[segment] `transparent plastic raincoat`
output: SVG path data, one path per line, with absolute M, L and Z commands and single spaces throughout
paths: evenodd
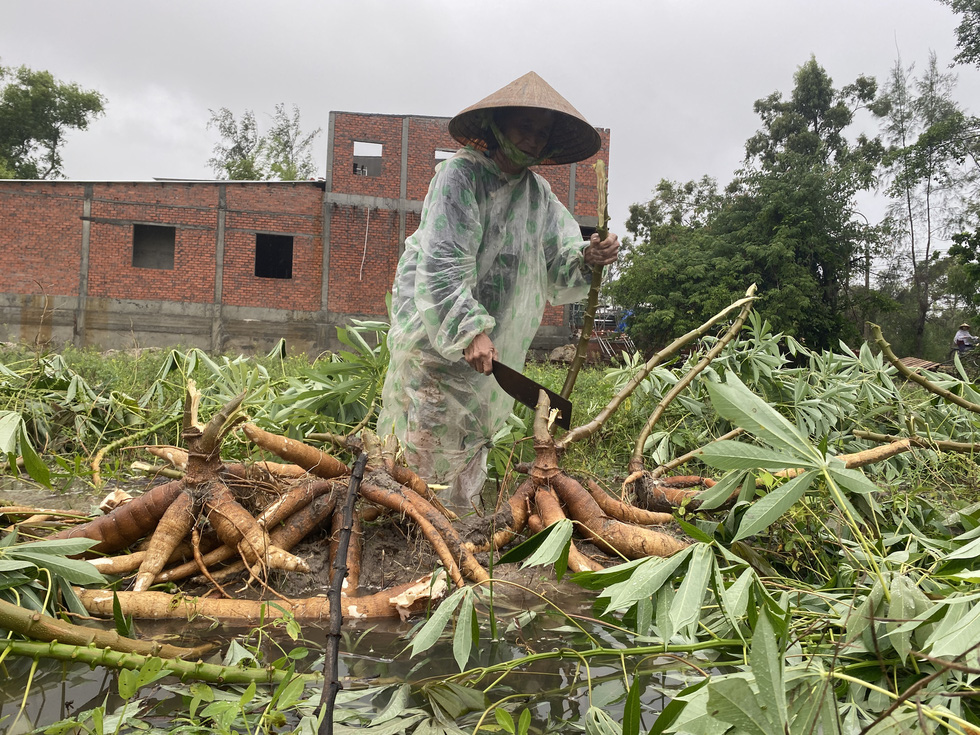
M 504 364 L 522 371 L 528 349 L 540 325 L 546 302 L 561 304 L 584 300 L 588 292 L 592 272 L 584 263 L 583 251 L 587 245 L 572 214 L 555 197 L 545 179 L 529 170 L 516 175 L 505 174 L 489 157 L 466 147 L 438 166 L 423 204 L 419 228 L 406 242 L 393 285 L 391 324 L 388 340 L 391 356 L 378 425 L 378 435 L 394 434 L 404 446 L 407 463 L 427 482 L 450 486 L 440 494 L 450 507 L 468 509 L 479 496 L 486 474 L 487 449 L 513 409 L 513 401 L 491 377 L 479 373 L 463 360 L 463 350 L 480 332 L 487 332 Z

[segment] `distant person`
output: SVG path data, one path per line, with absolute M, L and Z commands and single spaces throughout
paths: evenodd
M 439 495 L 454 510 L 469 510 L 479 498 L 485 481 L 488 450 L 512 410 L 513 401 L 490 376 L 492 358 L 521 371 L 547 302 L 557 305 L 582 301 L 588 293 L 593 269 L 614 263 L 619 249 L 618 236 L 583 238 L 574 217 L 552 192 L 547 181 L 529 168 L 536 165 L 567 164 L 587 159 L 600 150 L 600 134 L 562 97 L 533 71 L 458 114 L 449 122 L 449 133 L 465 147 L 438 166 L 424 201 L 418 230 L 407 238 L 393 287 L 388 344 L 391 356 L 377 428 L 379 435 L 394 434 L 400 441 L 408 465 L 428 483 L 446 486 Z
M 969 323 L 964 322 L 959 326 L 954 338 L 954 346 L 961 355 L 973 347 L 977 342 L 977 338 L 973 336 L 970 332 L 971 327 Z

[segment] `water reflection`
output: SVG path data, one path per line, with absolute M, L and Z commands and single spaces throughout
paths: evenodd
M 517 607 L 503 595 L 495 611 L 500 639 L 490 640 L 484 624 L 479 645 L 467 665 L 469 669 L 492 667 L 538 653 L 569 651 L 568 656 L 531 661 L 510 672 L 486 672 L 472 676 L 470 682 L 488 692 L 491 703 L 510 696 L 508 707 L 515 715 L 526 706 L 532 714 L 532 732 L 568 732 L 568 723 L 581 723 L 590 705 L 602 708 L 616 721 L 621 721 L 628 681 L 639 675 L 643 688 L 644 731 L 676 692 L 691 682 L 692 670 L 675 658 L 665 657 L 628 661 L 626 676 L 617 657 L 585 660 L 570 653 L 574 650 L 588 650 L 597 644 L 603 648 L 622 649 L 630 642 L 626 636 L 582 619 L 583 632 L 541 604 L 530 610 Z M 409 646 L 422 620 L 349 621 L 344 627 L 339 672 L 347 692 L 403 683 L 412 685 L 412 706 L 430 708 L 421 693 L 427 684 L 454 679 L 459 675 L 450 640 L 442 641 L 420 657 L 410 657 Z M 46 726 L 101 704 L 108 695 L 110 712 L 118 704 L 116 674 L 105 669 L 40 660 L 30 689 L 25 713 L 11 735 Z M 298 664 L 302 670 L 322 671 L 322 650 L 326 641 L 326 630 L 310 624 L 303 627 L 303 640 L 292 642 L 283 628 L 267 628 L 261 634 L 200 619 L 193 621 L 146 621 L 138 624 L 140 637 L 166 638 L 169 643 L 191 646 L 207 640 L 219 645 L 209 661 L 220 664 L 222 652 L 233 638 L 249 635 L 267 664 L 300 645 L 310 649 L 310 655 Z M 0 718 L 0 731 L 8 727 L 19 707 L 32 664 L 31 660 L 11 658 L 0 664 Z M 161 727 L 187 705 L 162 687 L 166 680 L 140 693 L 146 707 L 153 705 L 151 720 Z M 563 608 L 586 618 L 592 616 L 591 599 L 582 591 L 563 595 Z M 344 706 L 379 712 L 392 696 L 388 693 L 377 694 L 375 690 L 361 701 Z M 459 725 L 472 727 L 479 714 L 472 714 Z

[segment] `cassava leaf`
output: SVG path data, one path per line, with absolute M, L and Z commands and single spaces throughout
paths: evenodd
M 705 544 L 694 544 L 687 571 L 671 605 L 670 618 L 674 630 L 682 631 L 686 628 L 693 628 L 697 623 L 701 615 L 702 605 L 714 563 L 714 557 L 710 546 Z M 693 630 L 688 630 L 688 635 L 693 635 Z
M 469 588 L 462 588 L 455 591 L 438 606 L 432 616 L 422 627 L 412 641 L 412 656 L 416 655 L 427 650 L 438 641 L 445 630 L 452 615 L 463 600 L 470 592 Z
M 769 715 L 778 727 L 777 731 L 784 732 L 788 723 L 787 703 L 783 680 L 784 658 L 768 616 L 763 610 L 753 631 L 749 661 L 759 692 L 760 701 L 774 704 L 774 712 L 770 708 Z
M 786 452 L 797 459 L 815 459 L 816 450 L 812 447 L 806 437 L 802 436 L 797 429 L 766 402 L 747 388 L 733 371 L 726 373 L 726 383 L 708 382 L 706 386 L 714 408 L 720 416 L 740 427 L 769 445 Z
M 460 671 L 464 671 L 478 635 L 474 611 L 474 602 L 471 595 L 462 601 L 457 618 L 453 639 L 453 654 Z
M 712 717 L 735 726 L 738 732 L 747 735 L 768 735 L 780 731 L 760 707 L 755 694 L 744 679 L 730 678 L 711 682 L 708 687 L 708 709 Z
M 773 489 L 769 494 L 758 500 L 747 510 L 740 522 L 739 529 L 732 541 L 737 541 L 760 532 L 776 521 L 780 517 L 801 498 L 817 475 L 816 470 L 810 470 L 793 478 L 784 484 Z
M 571 537 L 573 525 L 568 519 L 564 519 L 545 528 L 540 532 L 511 548 L 498 558 L 497 563 L 514 563 L 520 561 L 525 561 L 524 566 L 528 566 L 553 563 L 561 552 L 562 547 L 567 545 Z
M 811 460 L 762 447 L 732 440 L 724 440 L 709 444 L 700 450 L 699 456 L 707 465 L 724 470 L 743 470 L 762 469 L 773 471 L 814 465 Z
M 604 588 L 599 595 L 600 598 L 609 598 L 605 613 L 628 608 L 639 599 L 653 596 L 664 583 L 668 581 L 683 562 L 687 560 L 693 550 L 693 545 L 667 558 L 651 557 L 643 560 L 628 578 Z

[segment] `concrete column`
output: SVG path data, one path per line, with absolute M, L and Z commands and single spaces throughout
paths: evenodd
M 329 116 L 327 136 L 327 155 L 325 173 L 325 183 L 322 204 L 322 229 L 321 304 L 320 309 L 322 314 L 327 315 L 329 308 L 329 272 L 332 202 L 330 195 L 333 190 L 332 183 L 332 171 L 334 156 L 335 132 L 335 124 L 336 112 L 330 112 Z
M 568 207 L 569 211 L 575 216 L 576 177 L 577 163 L 572 163 L 570 166 L 569 180 Z
M 74 345 L 80 347 L 85 345 L 86 335 L 87 290 L 90 258 L 90 240 L 93 188 L 92 184 L 85 184 L 83 191 L 82 233 L 81 241 L 80 268 L 78 292 L 74 323 L 73 338 Z
M 212 306 L 211 338 L 210 343 L 212 352 L 220 352 L 223 347 L 222 303 L 223 299 L 223 270 L 225 229 L 227 208 L 227 190 L 225 185 L 221 184 L 218 188 L 218 206 L 216 228 L 215 270 L 215 288 Z
M 401 161 L 401 167 L 399 201 L 403 203 L 407 200 L 409 129 L 410 117 L 404 117 L 402 122 Z M 404 247 L 406 235 L 406 208 L 403 206 L 399 206 L 399 224 L 398 237 L 399 257 Z

